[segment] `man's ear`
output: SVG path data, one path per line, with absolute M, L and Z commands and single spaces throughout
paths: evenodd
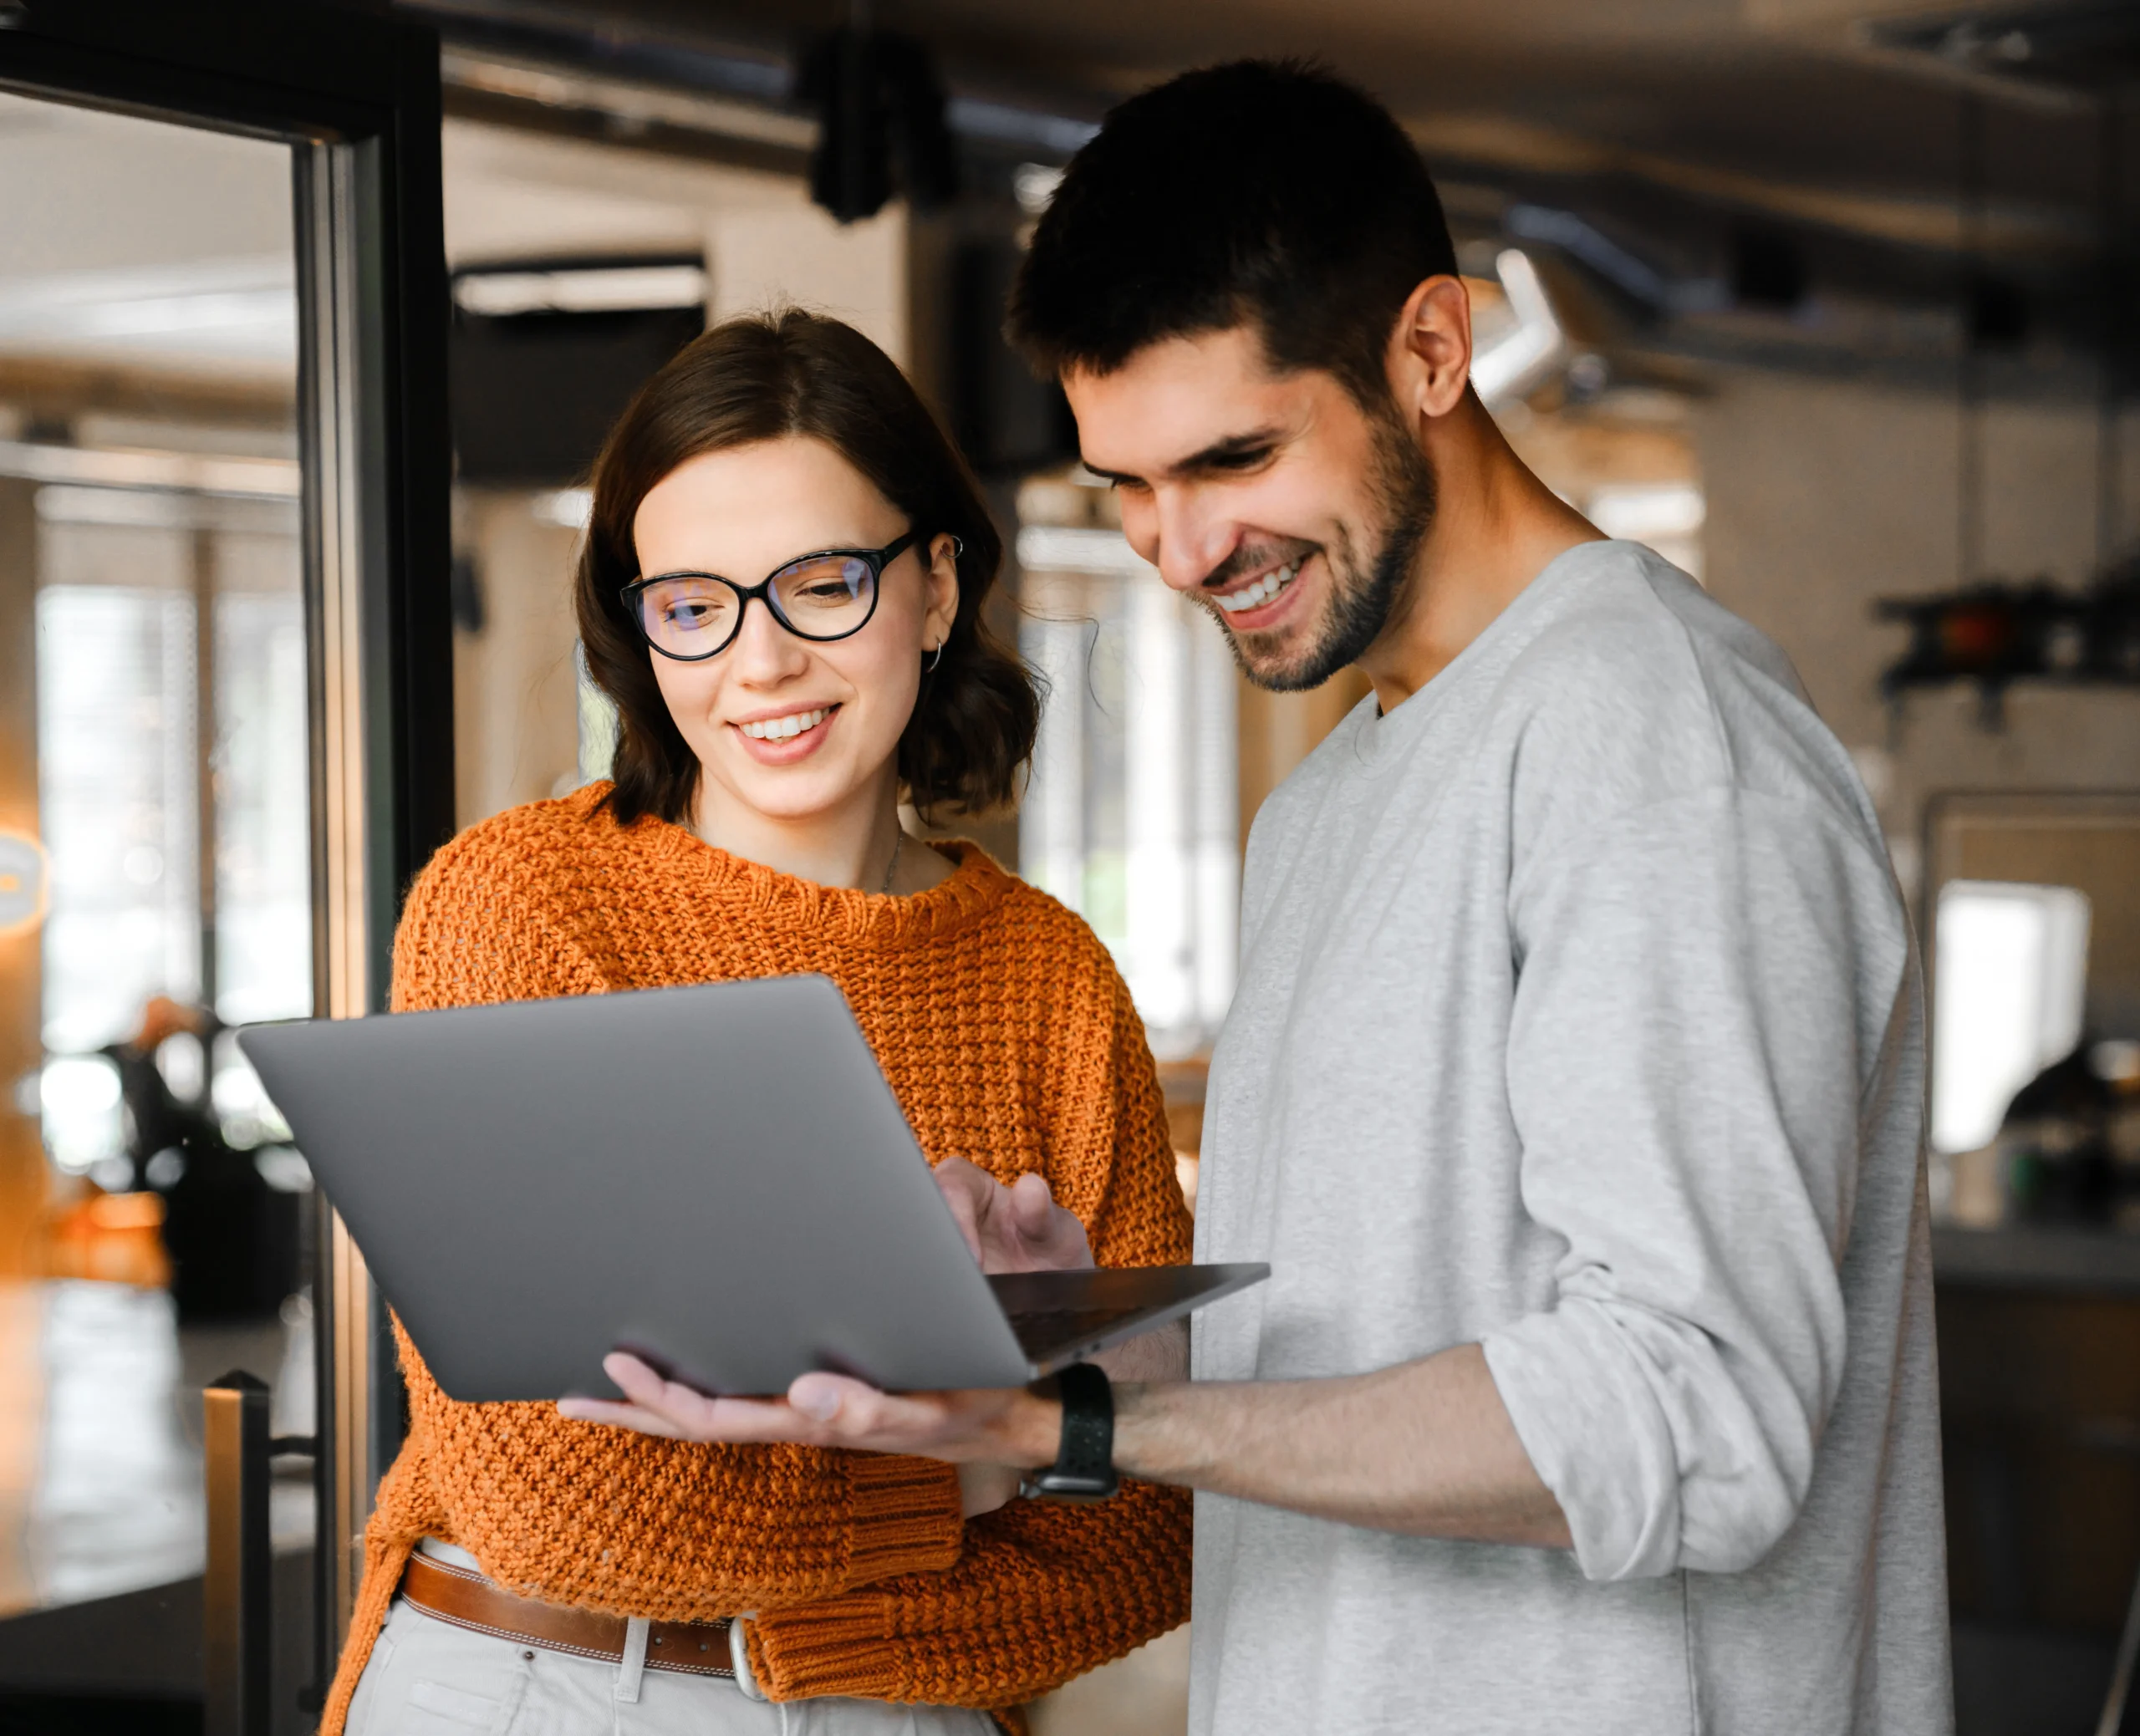
M 1470 296 L 1460 278 L 1443 273 L 1424 280 L 1409 295 L 1394 326 L 1386 360 L 1394 399 L 1406 421 L 1413 425 L 1447 415 L 1463 401 L 1473 355 Z

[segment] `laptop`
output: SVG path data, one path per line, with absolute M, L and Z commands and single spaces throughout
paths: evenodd
M 1017 1386 L 1241 1290 L 1269 1275 L 1261 1263 L 982 1275 L 945 1203 L 902 1112 L 838 989 L 824 976 L 802 975 L 244 1030 L 237 1039 L 441 1389 L 458 1401 L 548 1400 L 571 1394 L 614 1394 L 600 1365 L 611 1349 L 628 1348 L 671 1377 L 711 1393 L 777 1394 L 805 1371 L 834 1369 L 893 1391 Z

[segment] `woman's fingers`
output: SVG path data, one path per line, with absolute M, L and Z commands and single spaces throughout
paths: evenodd
M 1014 1220 L 1021 1234 L 1030 1242 L 1043 1242 L 1052 1229 L 1057 1209 L 1045 1178 L 1030 1172 L 1019 1177 L 1009 1191 L 1008 1203 Z
M 986 1252 L 983 1244 L 982 1222 L 997 1184 L 984 1172 L 967 1160 L 955 1157 L 944 1159 L 933 1172 L 940 1192 L 975 1260 L 986 1269 Z
M 1083 1226 L 1075 1214 L 1054 1203 L 1047 1180 L 1038 1173 L 1027 1173 L 1008 1189 L 966 1159 L 950 1157 L 936 1165 L 935 1173 L 939 1188 L 973 1255 L 987 1273 L 1089 1268 L 1093 1263 Z
M 1024 1248 L 1027 1267 L 1043 1270 L 1080 1269 L 1094 1265 L 1083 1225 L 1075 1214 L 1055 1203 L 1044 1177 L 1028 1172 L 1008 1192 L 1008 1206 Z

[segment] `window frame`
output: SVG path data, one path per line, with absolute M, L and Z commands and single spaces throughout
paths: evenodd
M 324 1016 L 358 1016 L 385 1008 L 399 905 L 413 876 L 453 829 L 450 489 L 451 466 L 445 391 L 448 303 L 443 241 L 439 43 L 432 29 L 402 14 L 298 0 L 223 0 L 180 8 L 160 0 L 0 0 L 0 90 L 252 136 L 291 147 L 300 338 L 298 400 L 310 702 L 315 1007 Z M 347 1629 L 362 1565 L 359 1540 L 378 1477 L 401 1438 L 404 1405 L 384 1308 L 344 1227 L 321 1202 L 313 1293 L 319 1351 L 316 1632 L 320 1685 Z

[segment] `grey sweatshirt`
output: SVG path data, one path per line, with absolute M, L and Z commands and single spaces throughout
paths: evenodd
M 1205 1494 L 1197 1498 L 1191 1730 L 1205 1732 L 1714 1733 L 1943 1733 L 1952 1726 L 1924 1166 L 1922 996 L 1906 917 L 1862 787 L 1777 649 L 1648 549 L 1611 542 L 1565 552 L 1439 677 L 1384 718 L 1366 700 L 1264 806 L 1247 851 L 1240 989 L 1212 1062 L 1197 1258 L 1271 1262 L 1271 1281 L 1195 1317 L 1195 1377 L 1278 1380 L 1372 1370 L 1479 1341 L 1526 1450 L 1568 1517 L 1574 1553 L 1404 1538 Z

